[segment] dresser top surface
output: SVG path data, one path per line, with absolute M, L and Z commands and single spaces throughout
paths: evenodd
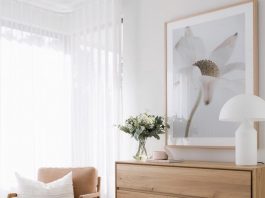
M 217 169 L 236 170 L 247 170 L 251 171 L 252 170 L 261 168 L 265 168 L 265 166 L 264 164 L 260 164 L 253 166 L 243 166 L 235 165 L 234 163 L 220 162 L 216 162 L 196 161 L 181 161 L 176 163 L 162 162 L 148 162 L 132 160 L 127 160 L 129 161 L 117 161 L 116 164 L 125 164 L 144 165 L 158 166 L 177 167 L 197 168 Z

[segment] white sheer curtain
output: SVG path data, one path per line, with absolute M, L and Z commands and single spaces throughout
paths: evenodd
M 59 36 L 45 35 L 30 33 L 22 26 L 18 30 L 13 23 L 2 24 L 1 28 L 0 49 L 0 63 L 1 67 L 0 84 L 0 157 L 0 187 L 7 187 L 14 183 L 14 171 L 18 171 L 25 175 L 32 177 L 34 176 L 38 167 L 47 165 L 52 166 L 67 166 L 71 165 L 71 155 L 69 155 L 71 150 L 70 109 L 71 99 L 70 92 L 71 72 L 69 55 L 65 54 L 62 48 L 64 38 Z M 61 142 L 60 146 L 57 142 Z
M 120 45 L 121 23 L 119 8 L 119 2 L 110 0 L 91 1 L 85 8 L 76 11 L 71 16 L 76 31 L 72 37 L 73 62 L 73 66 L 72 70 L 73 74 L 73 116 L 72 129 L 74 134 L 73 139 L 73 160 L 74 166 L 84 166 L 88 164 L 92 165 L 98 168 L 100 176 L 102 176 L 104 182 L 102 188 L 103 192 L 108 192 L 108 194 L 103 194 L 103 197 L 113 197 L 115 188 L 114 173 L 114 162 L 119 156 L 119 133 L 114 125 L 120 123 L 122 108 L 122 99 L 121 95 L 122 91 L 122 74 L 120 62 Z
M 122 74 L 120 62 L 120 4 L 118 0 L 85 0 L 82 7 L 71 13 L 60 14 L 45 10 L 14 0 L 0 0 L 0 190 L 8 190 L 10 186 L 14 186 L 14 170 L 26 176 L 35 177 L 37 170 L 40 166 L 95 166 L 103 180 L 102 191 L 102 197 L 114 198 L 114 161 L 119 158 L 119 134 L 114 125 L 120 123 L 122 108 Z
M 39 166 L 71 166 L 72 162 L 71 149 L 71 106 L 71 75 L 70 58 L 69 54 L 65 53 L 64 44 L 65 38 L 63 35 L 55 34 L 31 28 L 11 22 L 7 22 L 2 20 L 0 28 L 0 116 L 0 187 L 6 189 L 14 184 L 14 170 L 29 177 L 34 177 Z

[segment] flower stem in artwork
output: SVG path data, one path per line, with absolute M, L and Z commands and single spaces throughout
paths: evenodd
M 191 113 L 187 122 L 187 125 L 185 131 L 185 137 L 187 138 L 189 135 L 190 128 L 194 114 L 195 114 L 198 107 L 200 103 L 202 96 L 202 90 L 200 89 L 195 103 L 192 109 Z

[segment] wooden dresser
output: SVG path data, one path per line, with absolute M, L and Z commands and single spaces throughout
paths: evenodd
M 134 161 L 121 161 L 116 163 L 116 198 L 188 198 L 265 198 L 265 165 L 249 166 L 237 166 L 231 163 L 219 163 L 191 161 L 176 163 L 150 163 Z

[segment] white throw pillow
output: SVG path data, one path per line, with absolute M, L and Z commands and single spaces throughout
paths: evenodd
M 18 184 L 18 190 L 17 195 L 18 193 L 18 198 L 74 198 L 73 187 L 72 176 L 72 172 L 71 172 L 59 179 L 50 183 L 45 183 L 28 179 L 23 177 L 16 173 L 16 176 Z

